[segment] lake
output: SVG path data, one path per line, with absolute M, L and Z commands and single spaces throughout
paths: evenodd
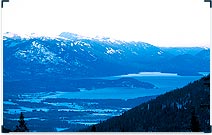
M 139 80 L 144 82 L 148 82 L 154 84 L 157 88 L 152 89 L 136 88 L 106 88 L 90 90 L 80 89 L 80 92 L 56 92 L 56 94 L 45 97 L 43 98 L 60 98 L 81 99 L 130 99 L 140 97 L 155 95 L 163 94 L 164 93 L 174 89 L 183 87 L 189 83 L 199 79 L 203 76 L 180 76 L 176 74 L 169 73 L 151 72 L 140 72 L 142 73 L 134 74 L 116 76 L 104 77 L 92 78 L 95 79 L 110 79 L 108 80 L 118 79 L 124 77 L 131 77 Z

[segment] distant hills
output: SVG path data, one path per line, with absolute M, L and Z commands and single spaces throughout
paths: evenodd
M 56 37 L 40 36 L 34 34 L 30 35 L 20 35 L 7 32 L 3 36 L 4 54 L 4 80 L 19 80 L 34 79 L 43 77 L 50 78 L 65 78 L 63 77 L 80 78 L 106 76 L 118 75 L 143 72 L 166 72 L 177 73 L 181 75 L 198 75 L 198 72 L 209 72 L 210 58 L 210 48 L 160 48 L 144 42 L 127 42 L 104 37 L 102 38 L 90 38 L 71 33 L 65 32 Z
M 96 125 L 90 127 L 82 131 L 105 132 L 192 132 L 190 131 L 199 132 L 211 132 L 210 121 L 210 87 L 209 89 L 210 82 L 210 76 L 208 76 L 189 84 L 182 88 L 171 91 L 159 96 L 152 100 L 142 104 L 124 113 L 120 116 L 113 117 Z
M 4 89 L 7 90 L 7 93 L 12 93 L 29 92 L 50 92 L 61 91 L 66 92 L 64 91 L 71 92 L 79 92 L 81 87 L 81 89 L 90 90 L 102 88 L 113 88 L 117 87 L 121 88 L 141 88 L 150 89 L 157 88 L 157 87 L 150 83 L 146 82 L 142 82 L 136 79 L 128 77 L 122 77 L 124 78 L 110 80 L 104 79 L 50 79 L 46 80 L 42 78 L 38 79 L 26 80 L 25 81 L 21 80 L 11 81 L 4 81 Z
M 162 50 L 167 52 L 171 54 L 176 56 L 177 55 L 182 55 L 187 54 L 194 55 L 194 56 L 200 52 L 202 51 L 209 50 L 209 48 L 205 47 L 201 48 L 203 47 L 160 47 L 161 50 L 162 48 Z

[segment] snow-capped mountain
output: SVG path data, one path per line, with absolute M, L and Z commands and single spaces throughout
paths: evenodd
M 36 78 L 41 76 L 46 77 L 46 76 L 65 77 L 80 77 L 103 76 L 116 75 L 141 72 L 144 71 L 176 72 L 178 74 L 183 65 L 186 66 L 186 61 L 179 61 L 179 59 L 175 59 L 176 56 L 162 49 L 147 43 L 141 42 L 128 42 L 102 37 L 103 38 L 97 37 L 93 38 L 81 36 L 76 34 L 64 32 L 57 36 L 51 36 L 51 37 L 33 34 L 27 35 L 22 35 L 10 33 L 8 32 L 3 35 L 4 51 L 4 79 L 19 79 Z M 208 59 L 201 59 L 205 56 L 202 53 L 201 57 L 189 56 L 189 63 L 194 62 L 195 67 L 193 70 L 184 68 L 188 70 L 182 72 L 192 71 L 192 73 L 205 70 L 209 71 L 209 63 Z M 204 62 L 207 68 L 202 68 L 199 64 L 200 62 Z M 206 52 L 205 55 L 209 55 Z

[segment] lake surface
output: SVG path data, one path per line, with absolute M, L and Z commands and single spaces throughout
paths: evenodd
M 85 99 L 130 99 L 140 97 L 155 95 L 163 94 L 164 93 L 174 89 L 183 87 L 189 83 L 199 79 L 203 77 L 204 76 L 180 76 L 176 74 L 169 73 L 151 72 L 142 72 L 138 74 L 133 74 L 117 76 L 104 77 L 94 78 L 95 79 L 110 79 L 108 80 L 118 79 L 124 77 L 131 77 L 143 82 L 148 82 L 154 84 L 157 88 L 152 89 L 138 88 L 105 88 L 90 90 L 80 89 L 80 92 L 56 92 L 56 94 L 43 98 L 56 98 Z

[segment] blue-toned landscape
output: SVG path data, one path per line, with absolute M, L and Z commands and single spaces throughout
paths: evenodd
M 92 38 L 66 32 L 62 33 L 56 37 L 38 36 L 34 34 L 25 36 L 7 32 L 3 36 L 3 95 L 3 125 L 6 131 L 16 131 L 21 111 L 24 115 L 24 119 L 30 132 L 61 132 L 84 131 L 113 131 L 117 132 L 150 131 L 193 131 L 193 127 L 192 122 L 194 118 L 199 124 L 198 130 L 204 132 L 208 132 L 210 124 L 209 120 L 210 112 L 208 108 L 210 91 L 208 85 L 210 70 L 210 48 L 204 47 L 159 47 L 143 42 L 129 42 L 103 37 Z M 172 117 L 164 117 L 165 113 L 176 115 L 179 119 L 168 126 L 163 123 L 168 123 Z M 135 121 L 147 116 L 146 114 L 152 115 L 157 114 L 153 119 L 149 119 L 141 122 Z M 150 122 L 160 120 L 161 117 L 165 121 L 159 125 L 151 126 Z M 189 116 L 185 120 L 182 114 Z M 128 122 L 129 126 L 121 125 Z M 133 117 L 140 113 L 140 117 Z M 116 128 L 117 124 L 122 126 Z M 200 102 L 194 101 L 195 100 L 200 100 Z M 199 118 L 197 121 L 196 114 Z

